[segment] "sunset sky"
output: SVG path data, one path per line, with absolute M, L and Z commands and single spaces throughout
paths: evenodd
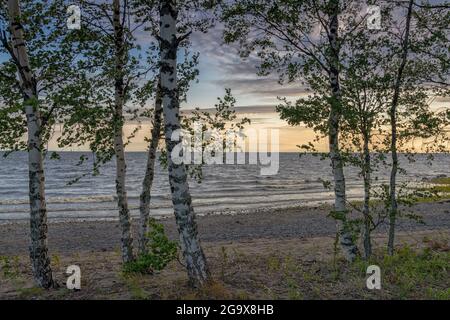
M 277 97 L 285 97 L 290 100 L 294 100 L 306 94 L 299 83 L 279 85 L 278 80 L 278 75 L 274 74 L 264 77 L 256 76 L 258 61 L 253 55 L 244 60 L 240 58 L 236 47 L 223 44 L 222 37 L 222 30 L 219 25 L 205 34 L 195 33 L 191 36 L 192 46 L 192 52 L 199 52 L 200 56 L 198 68 L 200 72 L 197 83 L 193 83 L 188 94 L 187 102 L 182 104 L 181 109 L 186 110 L 197 108 L 206 109 L 213 108 L 218 98 L 225 94 L 225 88 L 230 88 L 237 101 L 239 117 L 247 117 L 251 119 L 253 128 L 278 129 L 280 138 L 279 148 L 280 152 L 291 152 L 299 150 L 297 146 L 311 141 L 314 137 L 312 130 L 300 127 L 291 127 L 286 122 L 279 119 L 279 115 L 275 111 L 275 107 L 279 102 Z M 127 148 L 128 151 L 146 151 L 147 143 L 143 140 L 150 134 L 150 127 L 148 123 L 144 123 L 137 136 Z M 450 99 L 438 99 L 432 105 L 434 109 L 445 108 L 450 108 Z M 125 135 L 133 131 L 135 124 L 127 123 L 124 129 Z M 58 150 L 56 144 L 57 132 L 55 136 L 48 145 L 51 150 Z M 321 151 L 327 151 L 327 144 L 325 140 L 317 147 Z M 141 34 L 139 42 L 145 42 L 146 34 Z
M 268 77 L 260 77 L 256 75 L 257 60 L 253 58 L 242 60 L 239 56 L 236 48 L 222 43 L 220 28 L 216 28 L 205 34 L 194 34 L 192 39 L 193 51 L 200 52 L 200 62 L 199 66 L 200 74 L 198 83 L 193 84 L 189 93 L 187 103 L 182 105 L 182 111 L 198 107 L 203 109 L 212 108 L 217 101 L 217 97 L 223 96 L 226 88 L 231 88 L 233 94 L 237 101 L 239 117 L 247 117 L 251 119 L 253 128 L 274 129 L 280 130 L 280 139 L 279 148 L 281 152 L 293 152 L 299 150 L 297 146 L 312 140 L 315 135 L 313 131 L 306 128 L 289 126 L 286 122 L 280 119 L 274 108 L 278 101 L 277 97 L 286 97 L 292 101 L 306 93 L 298 84 L 286 84 L 282 86 L 278 83 L 278 77 L 274 74 Z M 133 143 L 129 144 L 128 151 L 141 151 L 146 149 L 148 144 L 144 142 L 144 137 L 149 135 L 150 125 L 144 125 Z M 450 108 L 450 100 L 438 99 L 432 105 L 433 109 Z M 319 151 L 327 151 L 327 141 L 322 141 L 318 147 Z M 125 132 L 131 132 L 135 126 L 129 123 L 125 128 Z

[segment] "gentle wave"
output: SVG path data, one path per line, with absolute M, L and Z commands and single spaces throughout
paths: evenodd
M 60 197 L 55 197 L 47 198 L 46 201 L 48 203 L 78 203 L 93 202 L 91 203 L 100 202 L 106 202 L 114 200 L 114 196 L 84 196 L 82 197 L 66 197 L 68 198 Z M 25 204 L 29 204 L 29 199 L 5 199 L 0 201 L 0 205 L 10 205 Z
M 260 176 L 258 166 L 240 165 L 205 166 L 203 183 L 189 182 L 195 210 L 198 214 L 209 214 L 213 213 L 232 214 L 250 210 L 254 211 L 286 207 L 307 206 L 315 203 L 332 201 L 333 195 L 331 190 L 324 189 L 322 180 L 332 180 L 329 161 L 321 161 L 312 155 L 299 158 L 296 153 L 280 154 L 280 168 L 278 174 L 273 176 Z M 115 193 L 114 162 L 106 164 L 98 176 L 88 175 L 73 185 L 68 185 L 69 181 L 85 173 L 89 173 L 93 165 L 87 161 L 83 166 L 76 166 L 81 153 L 62 152 L 60 160 L 46 160 L 46 199 L 50 219 L 114 219 L 117 215 L 117 207 Z M 0 221 L 27 219 L 29 215 L 26 153 L 16 153 L 0 161 Z M 425 156 L 418 155 L 416 163 L 410 165 L 403 158 L 401 163 L 405 167 L 407 174 L 398 176 L 400 181 L 418 183 L 421 179 L 449 173 L 450 155 L 437 155 L 433 166 L 426 165 Z M 146 163 L 146 153 L 127 153 L 128 164 L 127 177 L 127 186 L 130 210 L 133 216 L 138 216 L 139 197 L 142 186 L 142 178 Z M 157 164 L 152 192 L 151 215 L 160 216 L 173 214 L 169 184 L 166 171 Z M 349 199 L 361 199 L 363 189 L 360 176 L 355 168 L 346 168 L 347 195 Z M 387 183 L 389 171 L 385 168 L 373 173 L 375 184 Z

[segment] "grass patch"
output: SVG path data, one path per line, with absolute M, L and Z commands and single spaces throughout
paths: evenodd
M 415 198 L 415 202 L 420 203 L 426 203 L 446 200 L 450 200 L 450 178 L 446 177 L 442 177 L 438 178 L 434 178 L 429 181 L 432 185 L 425 187 L 417 188 L 415 192 L 416 197 Z
M 349 263 L 339 257 L 335 265 L 331 260 L 318 261 L 314 260 L 306 261 L 297 256 L 289 254 L 281 256 L 276 254 L 266 257 L 264 270 L 257 270 L 265 275 L 260 275 L 259 282 L 265 286 L 265 291 L 275 299 L 394 299 L 419 299 L 448 300 L 450 292 L 450 251 L 447 241 L 429 240 L 422 243 L 426 244 L 426 249 L 418 249 L 407 246 L 399 248 L 393 256 L 387 255 L 383 248 L 378 248 L 369 262 L 359 259 L 353 263 Z M 381 290 L 369 290 L 366 286 L 367 276 L 366 272 L 369 265 L 378 265 L 381 270 Z
M 437 185 L 439 186 L 434 186 L 430 188 L 431 191 L 438 192 L 450 193 L 450 185 Z
M 431 183 L 436 184 L 441 184 L 450 185 L 450 177 L 441 177 L 437 178 L 434 178 L 430 180 Z
M 149 293 L 141 286 L 142 279 L 143 278 L 137 275 L 123 275 L 122 278 L 128 289 L 132 299 L 137 300 L 148 300 L 150 297 Z
M 19 276 L 20 272 L 19 267 L 19 257 L 15 256 L 14 257 L 0 256 L 0 269 L 1 273 L 0 274 L 6 279 L 15 279 Z
M 244 247 L 214 247 L 214 254 L 207 250 L 213 280 L 200 289 L 193 289 L 188 286 L 188 279 L 182 266 L 173 261 L 163 270 L 152 275 L 136 273 L 127 274 L 122 269 L 120 257 L 116 257 L 112 251 L 102 258 L 90 257 L 90 263 L 86 263 L 86 276 L 81 292 L 72 292 L 64 288 L 45 290 L 35 287 L 29 270 L 20 266 L 18 279 L 24 279 L 20 283 L 10 278 L 0 277 L 0 298 L 45 299 L 135 299 L 143 300 L 153 299 L 419 299 L 450 300 L 450 248 L 448 234 L 422 233 L 412 241 L 408 241 L 412 246 L 398 247 L 394 256 L 386 255 L 384 247 L 376 246 L 371 261 L 358 260 L 354 263 L 348 263 L 340 255 L 333 261 L 332 239 L 324 239 L 325 243 L 304 243 L 295 241 L 275 242 L 272 246 L 265 240 L 260 248 L 256 242 Z M 367 267 L 373 264 L 381 268 L 381 290 L 370 290 L 366 288 Z M 99 273 L 99 261 L 111 261 L 115 267 L 103 271 L 101 276 L 95 276 L 95 272 Z M 62 285 L 66 275 L 56 273 L 56 276 Z M 9 257 L 8 264 L 12 265 L 13 257 Z
M 427 296 L 434 300 L 450 300 L 450 288 L 440 290 L 438 289 L 428 288 L 427 292 Z
M 223 282 L 215 280 L 212 280 L 201 288 L 196 292 L 194 294 L 195 298 L 200 299 L 213 299 L 217 300 L 228 299 L 234 298 L 231 292 L 227 289 Z
M 358 260 L 353 267 L 363 275 L 369 265 L 374 264 L 380 267 L 382 275 L 382 288 L 388 291 L 390 296 L 400 299 L 410 299 L 419 298 L 440 299 L 448 297 L 449 290 L 450 268 L 450 252 L 446 251 L 442 252 L 432 250 L 430 247 L 420 251 L 413 250 L 409 245 L 397 250 L 395 255 L 391 256 L 387 255 L 378 256 L 367 262 L 367 261 Z
M 39 297 L 45 292 L 45 290 L 39 287 L 31 287 L 27 288 L 18 288 L 17 290 L 20 298 L 23 299 L 27 299 Z
M 415 204 L 424 203 L 430 203 L 447 200 L 450 200 L 450 194 L 443 194 L 445 195 L 440 195 L 421 197 L 416 197 L 413 199 Z

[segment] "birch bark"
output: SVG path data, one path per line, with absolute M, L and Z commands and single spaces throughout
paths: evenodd
M 369 142 L 370 138 L 368 133 L 368 129 L 366 127 L 364 137 L 364 151 L 363 149 L 364 161 L 363 173 L 364 183 L 364 204 L 363 208 L 364 224 L 363 234 L 364 254 L 364 258 L 367 259 L 371 256 L 372 251 L 371 240 L 371 228 L 370 205 L 370 196 L 371 174 L 371 162 L 369 146 Z
M 165 126 L 165 136 L 168 158 L 169 179 L 172 195 L 172 199 L 176 221 L 178 228 L 181 248 L 184 258 L 190 282 L 194 286 L 200 286 L 206 283 L 209 278 L 209 272 L 205 256 L 199 241 L 196 221 L 187 179 L 187 172 L 184 164 L 177 164 L 172 159 L 172 151 L 179 141 L 172 141 L 172 133 L 180 129 L 179 108 L 177 76 L 177 51 L 179 40 L 176 35 L 177 31 L 176 25 L 178 13 L 174 0 L 162 0 L 160 10 L 160 31 L 161 53 L 161 80 L 163 111 Z
M 148 156 L 145 176 L 143 181 L 142 190 L 140 197 L 140 220 L 139 243 L 139 254 L 146 254 L 146 244 L 147 246 L 146 234 L 148 231 L 148 221 L 150 210 L 151 190 L 154 178 L 154 171 L 157 147 L 160 138 L 162 114 L 161 80 L 159 78 L 155 101 L 153 125 L 151 132 L 151 139 L 148 152 Z
M 18 0 L 8 0 L 8 8 L 10 23 L 10 29 L 12 37 L 12 46 L 18 70 L 24 102 L 24 106 L 27 120 L 28 138 L 29 188 L 30 210 L 30 232 L 31 242 L 29 250 L 32 264 L 33 276 L 38 285 L 44 288 L 49 288 L 54 285 L 48 252 L 47 241 L 47 214 L 45 198 L 45 180 L 42 151 L 41 130 L 41 120 L 37 103 L 37 94 L 36 81 L 32 72 L 29 60 L 27 49 L 24 38 L 24 31 L 20 21 L 21 19 L 21 12 Z
M 392 163 L 390 179 L 390 199 L 391 203 L 389 219 L 388 252 L 391 256 L 394 252 L 395 231 L 396 219 L 398 212 L 398 207 L 396 189 L 396 180 L 398 168 L 397 136 L 397 110 L 399 101 L 401 85 L 403 80 L 403 73 L 407 62 L 409 41 L 411 20 L 412 14 L 412 9 L 414 1 L 410 0 L 409 2 L 405 28 L 404 39 L 402 45 L 402 52 L 400 65 L 398 69 L 394 90 L 393 98 L 390 110 L 391 134 L 391 151 Z
M 328 127 L 329 133 L 329 146 L 334 182 L 334 190 L 335 196 L 334 209 L 338 219 L 338 230 L 340 237 L 340 244 L 347 261 L 353 261 L 356 257 L 358 251 L 347 225 L 346 190 L 345 179 L 343 169 L 343 163 L 340 151 L 339 142 L 339 127 L 340 123 L 342 98 L 339 80 L 339 60 L 338 25 L 339 0 L 330 0 L 333 7 L 333 12 L 330 17 L 329 30 L 330 54 L 330 65 L 329 80 L 332 93 Z
M 114 126 L 114 144 L 116 160 L 116 189 L 119 211 L 119 217 L 121 228 L 121 235 L 122 257 L 124 263 L 134 260 L 133 249 L 133 239 L 131 229 L 131 220 L 128 203 L 126 188 L 126 164 L 123 137 L 123 116 L 124 94 L 124 75 L 125 53 L 124 32 L 121 20 L 120 0 L 113 0 L 113 13 L 115 56 L 115 103 Z

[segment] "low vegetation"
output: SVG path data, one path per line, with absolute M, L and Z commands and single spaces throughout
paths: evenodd
M 450 199 L 450 177 L 438 177 L 432 179 L 428 182 L 426 186 L 418 188 L 415 193 L 415 202 L 430 202 L 446 200 Z
M 149 223 L 149 231 L 146 236 L 148 240 L 146 253 L 138 256 L 136 260 L 129 262 L 124 265 L 124 272 L 127 274 L 132 273 L 151 274 L 157 271 L 163 270 L 167 265 L 169 263 L 177 257 L 178 248 L 177 247 L 177 242 L 169 240 L 165 233 L 164 226 L 156 221 L 155 219 L 150 219 Z
M 392 257 L 387 254 L 383 245 L 385 238 L 377 240 L 378 245 L 369 261 L 357 260 L 353 263 L 347 262 L 341 257 L 333 264 L 333 254 L 329 249 L 333 239 L 317 238 L 314 243 L 299 245 L 298 239 L 279 243 L 259 241 L 246 245 L 207 246 L 206 253 L 211 262 L 211 271 L 216 277 L 200 290 L 193 289 L 188 286 L 183 268 L 177 261 L 172 261 L 160 272 L 150 275 L 137 272 L 126 273 L 119 267 L 120 253 L 108 252 L 82 257 L 84 271 L 81 290 L 73 292 L 65 289 L 62 266 L 56 277 L 61 285 L 57 290 L 38 290 L 33 284 L 27 265 L 27 257 L 1 259 L 0 284 L 0 297 L 10 299 L 24 298 L 37 299 L 194 299 L 438 299 L 450 300 L 450 251 L 448 235 L 442 234 L 415 235 L 414 241 L 404 241 Z M 366 286 L 366 272 L 368 265 L 378 265 L 381 270 L 381 290 L 369 290 Z M 73 257 L 61 257 L 61 265 L 63 266 Z M 313 254 L 314 250 L 322 252 L 321 256 Z M 413 235 L 408 235 L 402 239 L 410 239 Z M 16 267 L 11 268 L 13 259 Z

